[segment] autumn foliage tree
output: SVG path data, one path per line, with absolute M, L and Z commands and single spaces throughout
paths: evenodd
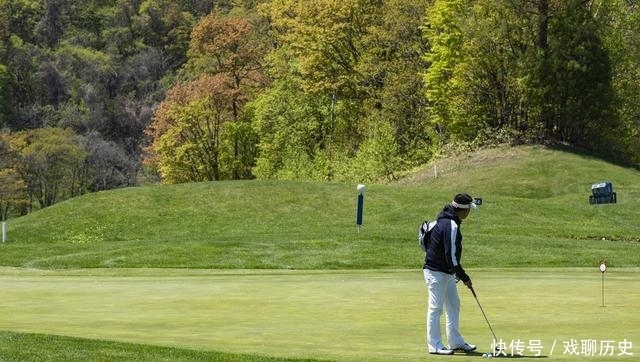
M 223 178 L 223 168 L 220 163 L 221 143 L 224 124 L 229 118 L 231 112 L 228 88 L 221 75 L 207 75 L 196 80 L 173 88 L 156 113 L 152 124 L 148 131 L 153 141 L 149 151 L 147 162 L 156 167 L 164 182 L 169 183 L 180 183 L 194 181 L 204 181 L 219 180 Z
M 146 131 L 153 143 L 147 148 L 146 163 L 154 167 L 166 183 L 229 179 L 243 179 L 250 178 L 256 150 L 255 145 L 257 141 L 245 112 L 245 104 L 264 84 L 260 62 L 263 56 L 252 26 L 247 20 L 213 14 L 201 21 L 193 30 L 189 53 L 189 60 L 185 68 L 185 81 L 171 89 L 154 116 L 153 122 Z

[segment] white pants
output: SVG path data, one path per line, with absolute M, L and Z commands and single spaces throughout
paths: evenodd
M 425 281 L 427 285 L 428 293 L 427 330 L 427 343 L 429 352 L 434 352 L 439 349 L 445 349 L 442 339 L 440 321 L 443 310 L 444 309 L 446 317 L 446 329 L 448 348 L 455 348 L 463 345 L 465 342 L 459 331 L 459 324 L 460 302 L 456 286 L 455 275 L 423 269 Z

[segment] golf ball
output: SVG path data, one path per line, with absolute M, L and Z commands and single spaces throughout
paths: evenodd
M 492 354 L 487 354 L 487 358 L 492 358 L 493 357 Z
M 487 354 L 485 353 L 483 353 L 482 356 L 483 358 L 487 358 Z

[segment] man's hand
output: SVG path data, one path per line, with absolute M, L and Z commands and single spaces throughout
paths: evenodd
M 472 283 L 471 279 L 466 280 L 468 281 L 464 281 L 464 285 L 468 287 L 470 289 L 472 289 Z
M 471 279 L 466 273 L 462 267 L 463 266 L 457 265 L 459 266 L 454 267 L 454 272 L 457 278 L 459 278 L 467 287 L 471 289 L 472 286 Z

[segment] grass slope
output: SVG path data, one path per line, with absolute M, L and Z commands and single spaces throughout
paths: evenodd
M 0 265 L 35 268 L 122 268 L 321 269 L 419 268 L 422 260 L 416 244 L 417 225 L 424 218 L 432 218 L 455 193 L 465 191 L 484 198 L 484 204 L 464 223 L 466 267 L 571 266 L 592 266 L 605 257 L 612 266 L 636 266 L 639 245 L 640 226 L 637 222 L 637 202 L 640 198 L 640 173 L 585 156 L 538 147 L 519 147 L 487 150 L 463 157 L 445 160 L 436 164 L 438 178 L 431 177 L 432 165 L 391 185 L 369 185 L 365 195 L 364 225 L 358 234 L 355 227 L 355 185 L 334 183 L 255 181 L 201 183 L 130 188 L 85 195 L 8 222 L 8 242 L 0 246 Z M 590 184 L 604 180 L 612 180 L 619 202 L 614 205 L 589 205 Z
M 0 360 L 4 362 L 105 362 L 120 361 L 143 362 L 173 361 L 190 362 L 314 362 L 318 360 L 304 359 L 287 359 L 271 357 L 258 357 L 249 355 L 204 351 L 127 343 L 61 336 L 31 333 L 19 333 L 4 331 L 0 331 Z
M 307 182 L 221 182 L 130 188 L 86 195 L 8 222 L 8 242 L 0 245 L 0 314 L 0 361 L 206 361 L 255 362 L 332 360 L 345 361 L 424 361 L 424 316 L 425 288 L 420 276 L 421 256 L 416 243 L 416 228 L 423 218 L 432 218 L 456 192 L 466 191 L 486 201 L 464 224 L 465 243 L 464 264 L 471 273 L 479 296 L 499 338 L 543 343 L 542 358 L 553 360 L 633 361 L 634 356 L 618 355 L 622 341 L 638 343 L 640 321 L 634 311 L 640 300 L 637 263 L 640 229 L 635 205 L 640 195 L 640 173 L 585 156 L 537 147 L 522 147 L 489 150 L 439 161 L 390 185 L 370 185 L 366 191 L 364 225 L 358 234 L 355 227 L 355 185 Z M 491 335 L 474 301 L 466 290 L 461 290 L 464 336 L 487 351 Z M 614 341 L 614 356 L 566 355 L 563 344 L 574 341 L 578 352 L 583 341 Z M 588 205 L 591 182 L 611 180 L 618 195 L 617 205 Z M 595 269 L 601 257 L 608 260 L 606 309 L 600 306 L 600 273 Z M 451 359 L 427 356 L 434 361 Z M 534 359 L 532 350 L 524 354 Z

